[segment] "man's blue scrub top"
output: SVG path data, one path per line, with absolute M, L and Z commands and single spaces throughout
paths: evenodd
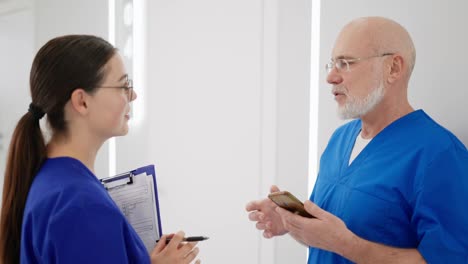
M 349 229 L 361 238 L 390 246 L 405 248 L 417 248 L 428 263 L 468 263 L 468 153 L 466 147 L 451 133 L 439 125 L 420 109 L 395 121 L 374 137 L 350 165 L 348 163 L 355 140 L 361 129 L 361 120 L 352 121 L 339 128 L 333 135 L 321 158 L 319 175 L 310 200 L 343 220 Z M 308 263 L 352 263 L 338 255 L 330 252 L 310 247 Z
M 29 192 L 23 218 L 20 257 L 20 263 L 150 263 L 149 256 L 143 243 L 108 194 L 94 174 L 78 160 L 66 157 L 47 159 L 36 176 Z

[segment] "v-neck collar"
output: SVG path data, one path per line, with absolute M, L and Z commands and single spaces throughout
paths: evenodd
M 352 135 L 352 140 L 348 140 L 345 153 L 343 160 L 342 168 L 345 175 L 349 174 L 356 170 L 366 160 L 370 153 L 373 153 L 378 150 L 376 149 L 386 137 L 390 132 L 391 134 L 393 129 L 400 127 L 397 125 L 399 124 L 418 117 L 425 114 L 423 110 L 419 109 L 405 115 L 394 121 L 387 126 L 374 137 L 362 150 L 356 157 L 350 165 L 349 161 L 357 136 L 359 136 L 362 126 L 362 122 L 359 118 L 353 128 Z
M 354 140 L 349 140 L 347 143 L 345 154 L 343 161 L 344 162 L 343 167 L 346 171 L 353 167 L 354 164 L 359 162 L 365 154 L 366 150 L 371 143 L 372 141 L 368 143 L 356 157 L 350 165 L 349 161 L 357 138 L 358 137 L 362 128 L 362 124 L 361 120 L 358 120 L 358 121 L 353 129 L 352 133 L 352 137 L 350 137 Z

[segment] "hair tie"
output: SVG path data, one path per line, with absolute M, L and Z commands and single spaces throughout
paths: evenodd
M 28 111 L 31 113 L 36 120 L 40 120 L 45 114 L 40 108 L 36 106 L 32 103 L 30 103 Z

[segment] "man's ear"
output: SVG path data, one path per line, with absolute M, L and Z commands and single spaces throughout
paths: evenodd
M 87 101 L 89 97 L 89 94 L 84 90 L 80 88 L 77 88 L 72 92 L 70 100 L 72 106 L 75 111 L 83 115 L 86 115 L 88 111 L 88 106 Z
M 389 83 L 393 83 L 400 79 L 404 74 L 404 72 L 406 68 L 406 64 L 402 56 L 397 54 L 393 56 L 392 61 L 391 61 L 389 66 L 390 70 L 388 75 L 387 80 Z

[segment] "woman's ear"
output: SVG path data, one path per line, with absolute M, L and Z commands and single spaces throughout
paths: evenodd
M 404 70 L 406 67 L 405 61 L 401 55 L 395 54 L 397 55 L 392 56 L 392 60 L 389 65 L 390 69 L 389 74 L 387 78 L 388 83 L 393 83 L 400 79 L 404 74 Z
M 73 109 L 78 113 L 85 115 L 87 114 L 89 108 L 88 107 L 87 101 L 89 97 L 89 94 L 84 90 L 80 88 L 77 88 L 72 92 L 70 100 Z

